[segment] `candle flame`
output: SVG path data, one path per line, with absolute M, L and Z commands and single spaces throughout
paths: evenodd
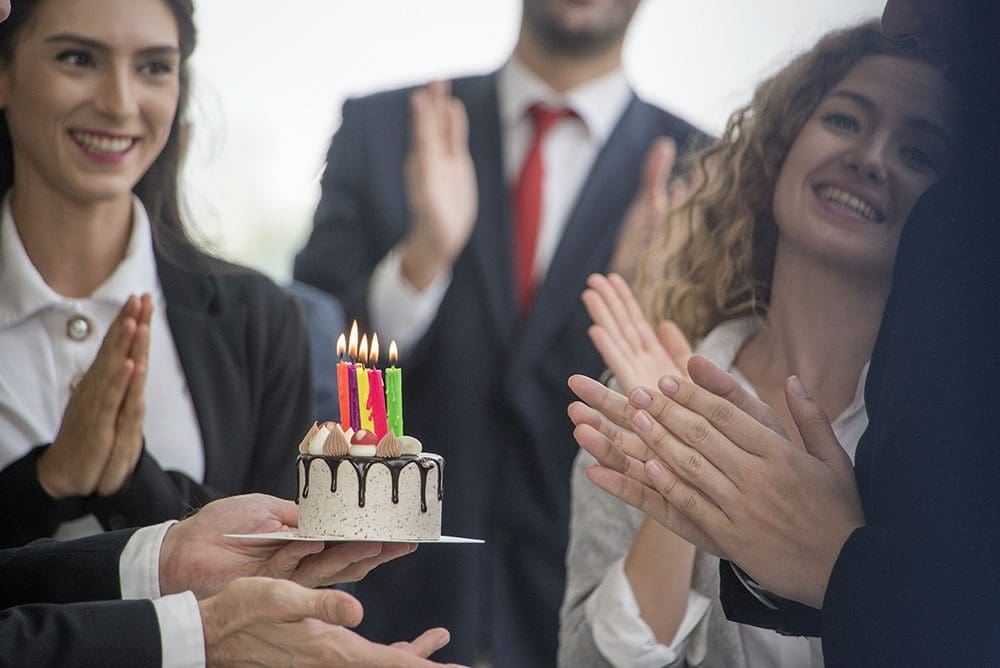
M 364 334 L 361 339 L 359 351 L 359 357 L 361 360 L 362 364 L 367 364 L 369 355 L 368 354 L 368 339 L 367 334 Z
M 346 354 L 347 346 L 345 334 L 341 333 L 337 339 L 336 348 L 337 355 L 339 359 L 343 359 L 345 352 Z
M 358 354 L 358 328 L 357 321 L 354 320 L 351 327 L 348 342 L 348 353 L 351 358 L 356 358 Z
M 390 343 L 388 356 L 390 362 L 395 363 L 398 359 L 398 350 L 396 342 L 393 339 Z
M 373 333 L 372 339 L 370 348 L 369 355 L 370 360 L 373 365 L 377 364 L 379 357 L 379 345 L 377 333 Z

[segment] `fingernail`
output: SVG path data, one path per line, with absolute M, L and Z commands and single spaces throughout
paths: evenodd
M 660 463 L 654 459 L 648 460 L 645 465 L 645 470 L 648 477 L 652 480 L 662 478 L 665 472 Z
M 665 376 L 659 380 L 658 387 L 659 385 L 660 390 L 667 394 L 673 394 L 677 392 L 679 388 L 679 384 L 673 377 Z
M 633 405 L 643 408 L 650 406 L 652 402 L 652 397 L 643 389 L 639 388 L 634 391 L 631 398 Z
M 788 382 L 793 393 L 799 397 L 805 399 L 810 398 L 810 395 L 800 380 L 796 375 L 793 375 L 788 378 Z
M 433 640 L 436 648 L 440 649 L 449 643 L 450 639 L 450 634 L 447 630 L 441 629 L 435 635 Z
M 642 411 L 638 411 L 633 418 L 633 424 L 639 429 L 643 431 L 647 431 L 652 428 L 652 422 L 646 413 Z

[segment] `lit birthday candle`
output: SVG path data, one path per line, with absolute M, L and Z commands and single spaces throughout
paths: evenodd
M 389 360 L 392 366 L 385 371 L 385 377 L 387 404 L 387 416 L 388 424 L 397 436 L 403 436 L 403 415 L 401 370 L 395 366 L 398 356 L 398 351 L 395 341 L 391 341 L 389 351 Z
M 356 377 L 356 381 L 358 389 L 358 399 L 361 429 L 374 433 L 374 426 L 371 412 L 369 408 L 370 398 L 369 376 L 366 367 L 368 360 L 368 341 L 367 334 L 362 336 L 359 351 L 359 355 L 360 363 L 355 365 Z
M 341 333 L 337 340 L 336 348 L 339 361 L 336 366 L 337 376 L 338 396 L 340 412 L 340 420 L 342 429 L 346 430 L 351 427 L 350 420 L 350 397 L 348 376 L 349 372 L 353 371 L 353 365 L 346 361 L 345 357 L 347 350 L 347 344 L 345 335 Z
M 388 431 L 386 405 L 382 373 L 377 367 L 379 355 L 379 346 L 377 334 L 373 334 L 369 357 L 372 368 L 368 370 L 370 392 L 367 407 L 370 412 L 376 436 L 381 439 Z
M 347 374 L 348 379 L 349 397 L 349 406 L 350 428 L 356 431 L 360 430 L 361 426 L 357 379 L 357 375 L 354 368 L 351 368 Z M 348 341 L 348 354 L 350 359 L 356 359 L 358 354 L 358 333 L 357 322 L 353 321 Z

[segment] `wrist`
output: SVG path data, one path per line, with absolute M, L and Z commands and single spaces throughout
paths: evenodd
M 68 478 L 54 462 L 50 451 L 51 445 L 38 458 L 36 464 L 36 475 L 39 483 L 45 493 L 54 500 L 60 500 L 74 495 Z
M 454 258 L 443 253 L 431 243 L 427 243 L 419 235 L 412 235 L 402 242 L 400 256 L 400 265 L 403 276 L 411 285 L 419 291 L 423 291 L 436 278 L 452 264 Z
M 159 583 L 161 596 L 177 593 L 186 590 L 179 578 L 178 568 L 176 568 L 178 532 L 182 530 L 179 523 L 170 526 L 166 531 L 160 546 L 158 565 Z

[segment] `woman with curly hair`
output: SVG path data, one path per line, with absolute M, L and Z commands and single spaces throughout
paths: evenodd
M 622 390 L 655 386 L 661 375 L 681 373 L 691 352 L 688 340 L 698 343 L 698 352 L 735 376 L 750 391 L 770 405 L 790 434 L 798 434 L 783 398 L 784 379 L 797 374 L 833 421 L 834 430 L 851 455 L 865 426 L 864 387 L 867 366 L 889 288 L 899 233 L 918 197 L 948 169 L 953 91 L 941 72 L 908 45 L 888 40 L 873 22 L 830 34 L 759 87 L 750 103 L 732 116 L 722 138 L 699 157 L 700 186 L 668 216 L 664 235 L 647 254 L 637 284 L 638 301 L 620 276 L 592 276 L 583 298 L 595 322 L 589 333 Z M 778 635 L 772 631 L 726 622 L 719 600 L 718 561 L 588 482 L 585 471 L 595 460 L 581 451 L 574 468 L 567 590 L 561 616 L 560 663 L 567 666 L 612 665 L 819 666 L 823 657 L 818 641 Z M 577 402 L 570 407 L 578 441 L 609 438 L 592 410 Z M 570 385 L 586 394 L 585 379 L 573 378 Z M 662 321 L 656 333 L 648 322 Z

